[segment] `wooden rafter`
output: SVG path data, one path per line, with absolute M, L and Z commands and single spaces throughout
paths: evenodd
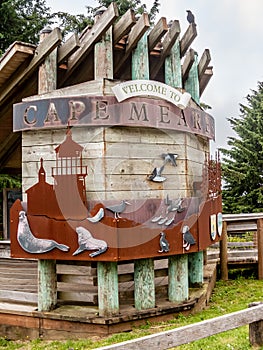
M 192 23 L 192 25 L 191 23 L 180 41 L 180 46 L 181 58 L 184 56 L 191 45 L 194 39 L 196 38 L 197 34 L 196 25 Z
M 68 66 L 67 71 L 64 77 L 60 83 L 61 86 L 72 74 L 93 48 L 94 44 L 100 40 L 101 38 L 110 27 L 113 23 L 118 17 L 118 11 L 116 3 L 112 2 L 107 10 L 103 13 L 90 30 L 89 30 L 83 35 L 80 49 L 76 51 L 76 53 L 71 56 L 68 61 Z
M 167 33 L 168 29 L 166 18 L 162 17 L 160 19 L 150 32 L 148 36 L 148 47 L 149 51 L 152 51 L 164 35 Z
M 116 64 L 114 68 L 114 72 L 115 74 L 119 72 L 123 65 L 126 61 L 135 47 L 136 47 L 138 42 L 144 34 L 149 28 L 150 27 L 149 18 L 147 13 L 143 13 L 142 15 L 132 29 L 127 39 L 128 44 L 126 46 L 125 52 Z
M 162 44 L 162 50 L 159 58 L 155 63 L 151 65 L 150 72 L 151 77 L 154 79 L 158 74 L 158 73 L 162 66 L 166 57 L 170 54 L 171 49 L 178 37 L 180 33 L 180 26 L 179 21 L 175 20 L 167 33 L 164 38 Z

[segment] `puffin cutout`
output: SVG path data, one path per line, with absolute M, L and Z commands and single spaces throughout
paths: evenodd
M 160 241 L 159 239 L 160 246 L 160 250 L 157 252 L 161 253 L 165 253 L 169 252 L 170 248 L 168 240 L 167 240 L 164 232 L 161 232 L 160 235 Z
M 190 249 L 191 245 L 197 244 L 193 236 L 190 231 L 189 226 L 185 225 L 182 229 L 183 239 L 183 247 L 187 252 Z
M 19 222 L 17 232 L 17 238 L 18 242 L 23 250 L 29 253 L 34 254 L 39 254 L 48 252 L 56 248 L 62 251 L 66 252 L 70 249 L 67 245 L 61 244 L 53 240 L 49 239 L 44 239 L 35 237 L 32 232 L 30 228 L 29 223 L 25 211 L 19 211 Z

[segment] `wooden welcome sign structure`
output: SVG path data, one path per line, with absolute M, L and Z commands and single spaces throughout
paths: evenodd
M 50 33 L 42 32 L 40 48 L 54 41 L 53 47 L 39 67 L 39 83 L 37 95 L 26 98 L 20 103 L 14 105 L 14 131 L 22 134 L 23 201 L 16 201 L 11 210 L 11 256 L 22 258 L 36 258 L 39 262 L 39 295 L 38 310 L 43 311 L 52 309 L 56 304 L 56 260 L 91 261 L 97 263 L 99 315 L 103 316 L 119 313 L 117 262 L 134 261 L 134 306 L 138 310 L 155 308 L 154 259 L 169 259 L 169 278 L 168 297 L 171 303 L 187 301 L 189 294 L 189 285 L 201 285 L 203 281 L 203 251 L 213 243 L 219 240 L 222 232 L 222 215 L 219 159 L 211 160 L 209 153 L 209 140 L 215 137 L 214 119 L 199 106 L 199 99 L 212 74 L 209 51 L 205 50 L 200 60 L 190 45 L 196 36 L 196 25 L 192 23 L 180 39 L 180 24 L 175 20 L 168 26 L 164 17 L 155 26 L 150 27 L 146 12 L 136 21 L 132 10 L 120 18 L 114 2 L 104 13 L 96 17 L 95 25 L 83 32 L 76 47 L 70 41 L 60 46 L 59 32 L 56 28 Z

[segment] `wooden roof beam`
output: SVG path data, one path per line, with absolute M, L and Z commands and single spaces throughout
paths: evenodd
M 118 16 L 118 11 L 116 3 L 112 2 L 109 6 L 107 10 L 101 15 L 91 29 L 87 30 L 83 35 L 81 39 L 81 47 L 69 58 L 68 63 L 68 68 L 63 78 L 59 83 L 59 87 L 69 78 L 74 71 L 79 65 L 88 55 L 93 48 L 95 43 L 98 42 L 114 22 Z
M 163 64 L 165 59 L 170 53 L 172 47 L 179 36 L 180 32 L 180 25 L 178 20 L 174 20 L 169 30 L 165 36 L 162 43 L 163 49 L 162 47 L 161 53 L 158 59 L 151 65 L 150 70 L 150 75 L 153 80 L 157 75 Z
M 149 52 L 153 50 L 155 47 L 160 41 L 163 36 L 167 33 L 168 29 L 167 22 L 165 17 L 161 17 L 160 19 L 150 32 L 148 36 L 148 46 Z
M 205 49 L 198 64 L 198 72 L 199 80 L 205 72 L 209 65 L 211 61 L 211 57 L 209 49 Z
M 63 63 L 65 63 L 70 56 L 76 51 L 80 48 L 80 42 L 77 33 L 74 33 L 62 46 L 58 48 L 58 66 Z
M 199 81 L 199 86 L 200 96 L 202 95 L 211 78 L 213 75 L 213 67 L 208 67 L 204 73 L 201 77 L 201 79 Z
M 113 27 L 113 41 L 115 46 L 123 37 L 129 33 L 132 27 L 136 24 L 136 20 L 134 10 L 130 9 L 119 19 L 119 20 Z
M 115 74 L 119 72 L 123 65 L 126 61 L 130 55 L 132 51 L 136 47 L 138 42 L 149 28 L 150 26 L 148 13 L 143 13 L 137 22 L 133 27 L 129 35 L 128 35 L 126 48 L 125 52 L 117 63 L 114 68 L 114 72 Z
M 195 58 L 195 52 L 191 47 L 190 49 L 185 56 L 185 58 L 182 67 L 182 76 L 183 86 L 188 77 L 189 73 L 190 70 L 194 62 Z
M 8 84 L 4 85 L 4 86 L 0 91 L 0 104 L 3 104 L 10 94 L 14 94 L 17 88 L 35 72 L 46 57 L 61 43 L 62 39 L 61 32 L 59 28 L 55 28 L 38 46 L 35 51 L 34 57 L 33 58 L 25 69 L 22 70 L 11 79 Z
M 197 35 L 196 24 L 193 23 L 189 25 L 185 33 L 181 39 L 180 42 L 180 50 L 181 58 L 185 55 L 190 46 Z

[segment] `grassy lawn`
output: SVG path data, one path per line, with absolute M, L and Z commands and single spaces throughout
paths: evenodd
M 105 338 L 93 337 L 89 339 L 82 340 L 54 341 L 43 341 L 39 339 L 32 341 L 9 341 L 0 337 L 0 349 L 13 350 L 13 349 L 28 350 L 52 349 L 63 350 L 75 350 L 94 349 L 98 347 L 109 345 L 114 343 L 127 340 L 162 331 L 167 330 L 201 321 L 247 308 L 250 302 L 263 301 L 263 281 L 256 280 L 252 277 L 247 278 L 239 275 L 234 277 L 226 282 L 218 281 L 212 295 L 210 303 L 207 309 L 193 315 L 186 316 L 180 315 L 169 321 L 160 323 L 151 323 L 146 320 L 145 325 L 134 328 L 130 333 L 120 333 Z M 231 349 L 235 350 L 258 349 L 263 349 L 263 347 L 257 348 L 250 346 L 248 335 L 248 325 L 204 339 L 189 344 L 176 347 L 176 349 L 203 350 L 209 349 L 218 350 Z

